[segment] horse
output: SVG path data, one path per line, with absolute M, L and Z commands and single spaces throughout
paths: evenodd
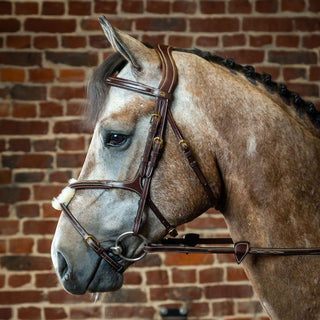
M 69 293 L 102 292 L 117 290 L 122 286 L 123 272 L 135 261 L 143 257 L 145 244 L 159 241 L 169 233 L 175 236 L 175 227 L 194 219 L 213 206 L 223 214 L 233 241 L 245 240 L 255 247 L 311 248 L 320 246 L 320 114 L 312 103 L 307 103 L 284 85 L 273 82 L 269 75 L 256 73 L 253 67 L 239 65 L 231 59 L 225 59 L 197 50 L 186 50 L 163 47 L 152 48 L 110 25 L 106 18 L 101 18 L 100 23 L 115 52 L 102 63 L 93 74 L 88 90 L 90 102 L 87 117 L 94 126 L 93 137 L 78 181 L 74 180 L 54 202 L 55 206 L 63 211 L 58 223 L 51 249 L 52 261 L 60 282 Z M 271 319 L 320 319 L 320 256 L 247 255 L 243 261 L 243 266 L 256 293 Z

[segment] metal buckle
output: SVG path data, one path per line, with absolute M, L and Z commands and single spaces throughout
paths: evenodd
M 90 235 L 88 235 L 84 240 L 84 241 L 88 247 L 91 247 L 88 242 L 89 239 L 91 239 L 95 244 L 99 246 L 100 244 L 100 243 L 94 236 Z
M 134 237 L 138 237 L 142 242 L 145 246 L 148 242 L 148 240 L 143 236 L 139 234 L 135 235 L 134 234 L 133 232 L 126 232 L 122 234 L 116 239 L 115 246 L 110 248 L 110 249 L 112 252 L 114 254 L 118 256 L 124 260 L 127 261 L 133 262 L 138 261 L 145 257 L 145 256 L 147 253 L 148 252 L 143 252 L 139 257 L 133 258 L 127 257 L 122 254 L 122 248 L 119 244 L 120 241 L 127 237 L 133 236 Z
M 154 138 L 153 143 L 154 144 L 157 142 L 161 143 L 160 144 L 160 150 L 163 146 L 163 139 L 162 138 L 157 136 L 157 137 Z
M 158 119 L 160 120 L 161 119 L 161 115 L 159 114 L 152 114 L 150 121 L 150 125 L 152 122 L 154 117 L 160 118 Z

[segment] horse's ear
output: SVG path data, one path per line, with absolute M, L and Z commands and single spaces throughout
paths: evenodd
M 143 69 L 144 61 L 145 63 L 149 54 L 150 56 L 150 50 L 146 47 L 139 41 L 125 33 L 112 26 L 106 18 L 103 16 L 98 19 L 108 40 L 111 44 L 115 51 L 119 52 L 126 59 L 130 62 L 135 69 L 139 71 Z

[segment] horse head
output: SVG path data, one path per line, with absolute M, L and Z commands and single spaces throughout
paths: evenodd
M 143 256 L 143 245 L 147 242 L 157 241 L 162 238 L 176 226 L 191 220 L 219 201 L 221 188 L 220 173 L 216 163 L 215 154 L 202 146 L 212 143 L 212 133 L 199 128 L 196 124 L 204 120 L 201 110 L 197 110 L 197 97 L 192 90 L 191 71 L 185 60 L 186 53 L 174 52 L 174 63 L 170 52 L 169 59 L 179 77 L 170 106 L 170 115 L 161 109 L 161 104 L 167 103 L 169 99 L 162 100 L 161 95 L 166 94 L 171 97 L 171 92 L 158 92 L 159 83 L 165 82 L 161 55 L 130 36 L 112 27 L 106 20 L 102 19 L 101 24 L 108 39 L 116 52 L 116 56 L 109 58 L 95 73 L 90 84 L 91 98 L 91 113 L 96 122 L 92 139 L 83 168 L 77 181 L 73 181 L 56 202 L 56 208 L 61 208 L 60 203 L 64 203 L 64 213 L 60 218 L 52 245 L 52 256 L 54 267 L 64 288 L 71 293 L 78 294 L 116 290 L 121 287 L 123 279 L 122 272 L 129 264 Z M 164 117 L 168 117 L 172 114 L 175 119 L 176 131 L 180 129 L 187 138 L 191 148 L 197 152 L 197 159 L 202 177 L 206 176 L 211 177 L 206 187 L 210 195 L 210 199 L 189 164 L 178 144 L 176 132 L 164 122 Z M 151 95 L 139 93 L 129 88 L 138 84 L 144 88 L 156 88 Z M 153 128 L 161 132 L 163 138 L 153 139 L 152 146 L 149 141 Z M 125 88 L 110 83 L 118 79 L 125 79 Z M 192 56 L 188 58 L 188 64 L 195 64 L 199 57 Z M 182 149 L 189 152 L 189 146 L 181 139 Z M 152 181 L 147 181 L 148 170 L 152 171 Z M 160 105 L 159 112 L 155 113 L 155 100 Z M 69 212 L 75 222 L 71 225 L 70 218 L 65 215 Z M 86 244 L 93 246 L 99 245 L 94 252 Z M 76 231 L 73 225 L 81 225 Z M 141 201 L 145 201 L 146 205 L 141 207 Z M 101 258 L 101 249 L 106 259 Z M 111 264 L 121 266 L 119 270 Z M 154 161 L 153 168 L 148 167 Z M 140 215 L 137 219 L 137 213 L 140 209 Z M 160 112 L 164 113 L 161 120 Z

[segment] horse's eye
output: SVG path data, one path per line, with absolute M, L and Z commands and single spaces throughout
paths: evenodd
M 127 140 L 127 135 L 122 134 L 118 133 L 109 133 L 105 138 L 105 142 L 104 140 L 105 146 L 117 147 L 123 145 Z

